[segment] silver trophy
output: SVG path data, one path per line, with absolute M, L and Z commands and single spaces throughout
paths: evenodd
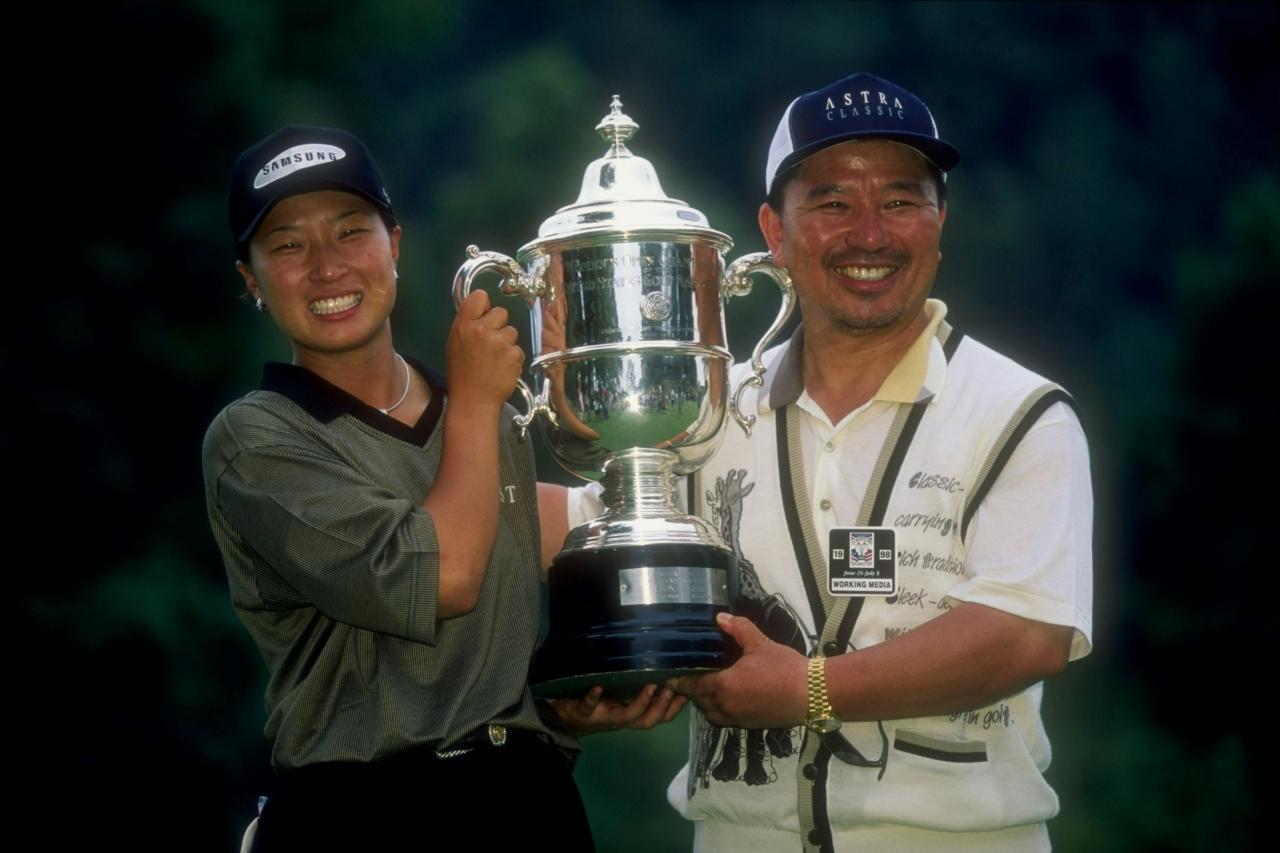
M 572 696 L 601 683 L 616 697 L 671 676 L 724 668 L 738 653 L 714 622 L 715 613 L 730 609 L 738 593 L 738 562 L 718 530 L 702 519 L 682 512 L 677 504 L 677 478 L 696 472 L 715 453 L 724 437 L 726 406 L 748 435 L 756 416 L 740 411 L 739 398 L 748 385 L 762 385 L 762 353 L 790 317 L 795 299 L 789 276 L 765 252 L 744 256 L 725 268 L 724 255 L 733 245 L 728 236 L 709 227 L 705 215 L 664 193 L 651 163 L 630 153 L 625 144 L 638 129 L 614 95 L 611 111 L 596 127 L 610 149 L 586 168 L 578 200 L 544 221 L 536 238 L 511 257 L 470 247 L 452 286 L 455 305 L 465 299 L 480 273 L 497 272 L 502 293 L 522 296 L 531 305 L 533 389 L 519 383 L 529 411 L 514 422 L 521 435 L 536 420 L 556 461 L 578 477 L 602 482 L 605 513 L 571 531 L 549 572 L 549 632 L 535 658 L 530 680 L 539 696 Z M 768 274 L 782 291 L 782 307 L 752 354 L 752 369 L 731 396 L 728 389 L 729 354 L 722 307 L 729 297 L 750 293 L 752 273 Z

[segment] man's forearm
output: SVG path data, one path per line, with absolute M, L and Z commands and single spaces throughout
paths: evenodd
M 1066 666 L 1073 628 L 1039 623 L 976 604 L 960 604 L 950 612 L 889 641 L 827 659 L 827 694 L 837 717 L 850 721 L 897 719 L 946 714 L 978 708 L 1017 692 Z M 674 678 L 669 684 L 677 692 L 687 695 L 716 724 L 768 729 L 802 723 L 806 710 L 806 669 L 804 656 L 787 646 L 768 640 L 749 619 L 721 614 L 720 624 L 744 651 L 733 667 L 707 676 Z
M 838 718 L 851 721 L 911 718 L 952 713 L 982 707 L 1017 692 L 1065 668 L 1074 628 L 1033 621 L 979 604 L 961 603 L 945 614 L 888 641 L 827 659 L 828 694 Z

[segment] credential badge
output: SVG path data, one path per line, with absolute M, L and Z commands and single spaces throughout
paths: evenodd
M 830 530 L 828 552 L 828 590 L 833 596 L 892 596 L 897 590 L 896 553 L 896 531 L 892 528 L 879 527 L 875 528 L 834 528 Z

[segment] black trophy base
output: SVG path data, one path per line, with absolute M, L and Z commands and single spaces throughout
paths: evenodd
M 549 634 L 534 657 L 530 678 L 533 694 L 542 698 L 578 697 L 597 685 L 604 685 L 606 697 L 623 700 L 632 698 L 648 683 L 660 684 L 668 678 L 723 669 L 738 659 L 741 650 L 715 623 L 715 614 L 728 610 L 738 594 L 738 565 L 733 553 L 706 545 L 659 544 L 598 549 L 558 555 L 549 572 Z

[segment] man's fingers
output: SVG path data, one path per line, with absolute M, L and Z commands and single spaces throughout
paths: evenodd
M 760 630 L 755 624 L 745 617 L 732 616 L 724 611 L 716 615 L 717 621 L 722 630 L 729 634 L 745 652 L 762 645 L 766 645 L 771 642 Z
M 693 694 L 697 688 L 699 679 L 691 676 L 668 679 L 667 687 L 676 693 L 687 697 Z
M 677 694 L 682 701 L 681 707 L 688 702 L 692 702 L 711 719 L 711 713 L 720 711 L 720 703 L 716 695 L 722 673 L 714 673 L 709 675 L 695 677 L 689 676 L 672 679 L 667 682 L 667 687 Z
M 718 711 L 714 709 L 702 708 L 704 715 L 709 722 L 717 726 L 730 726 L 732 724 L 728 717 L 722 714 Z
M 688 701 L 687 696 L 673 695 L 662 721 L 664 723 L 672 721 L 680 712 L 684 708 Z

